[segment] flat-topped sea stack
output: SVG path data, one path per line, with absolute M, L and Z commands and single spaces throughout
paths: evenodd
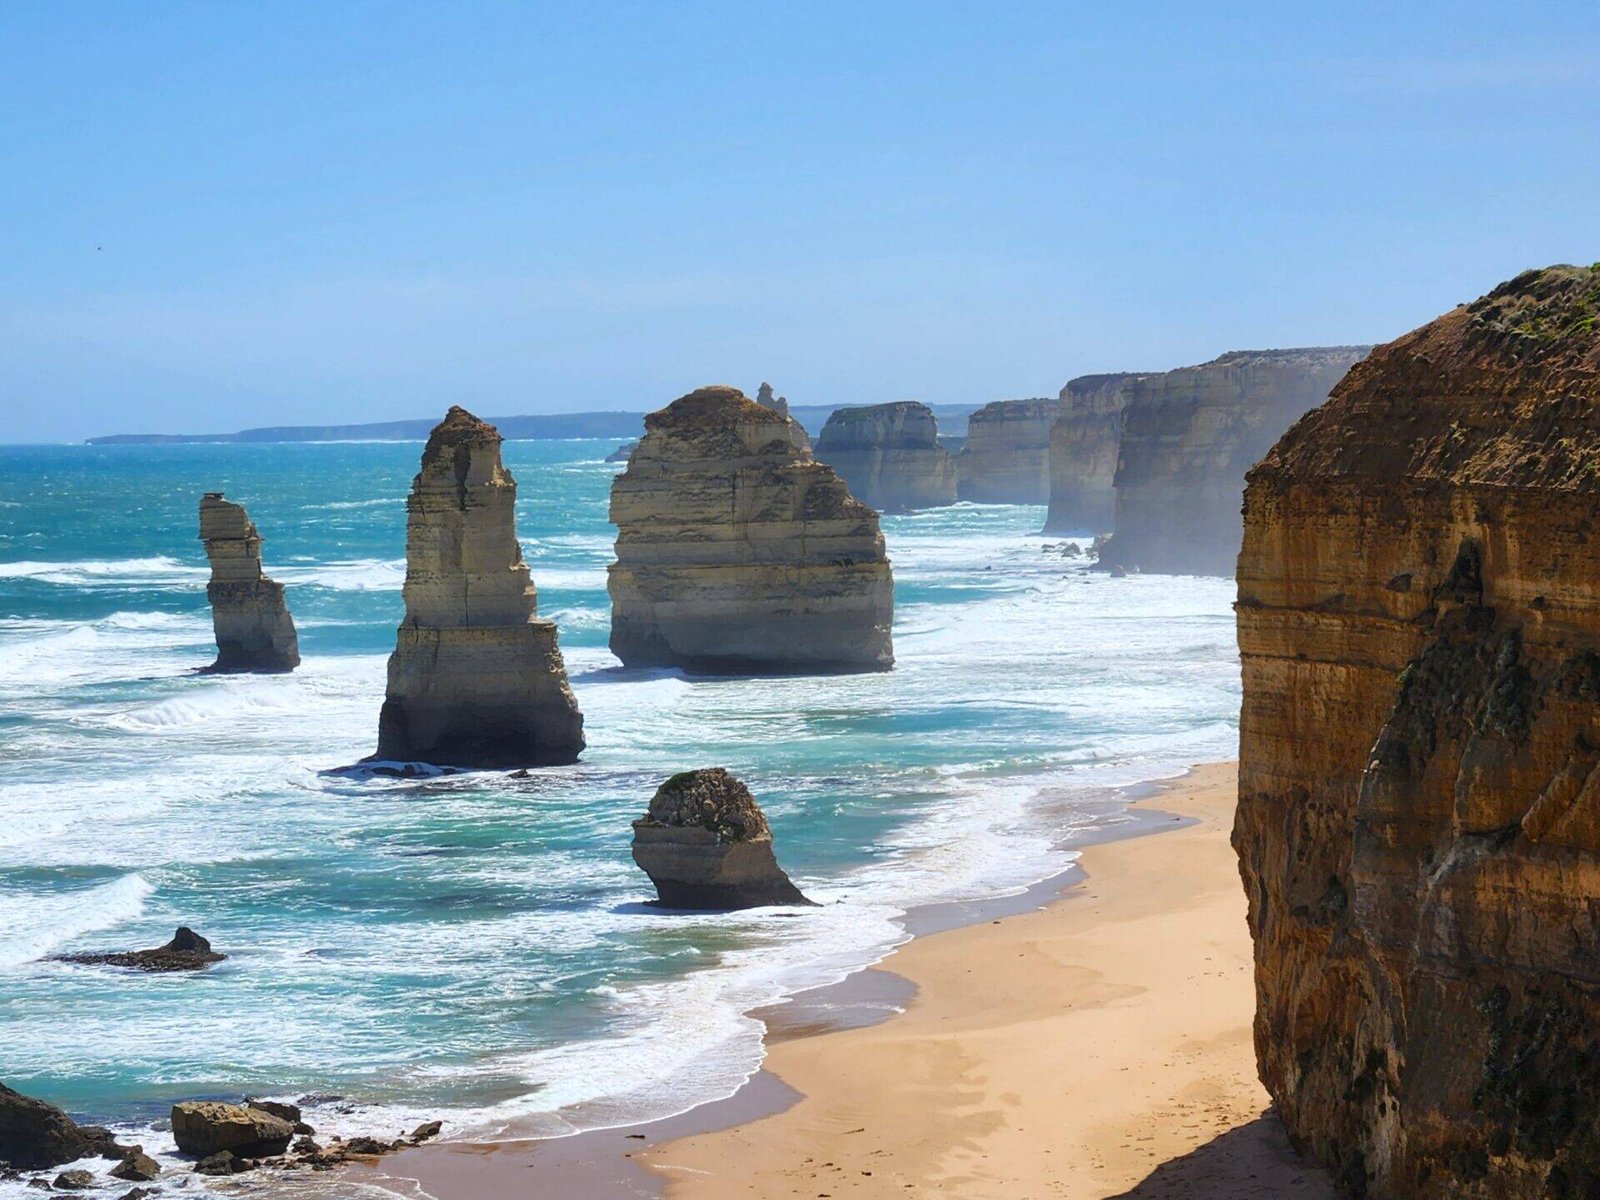
M 264 575 L 260 556 L 261 536 L 241 505 L 226 500 L 220 492 L 204 494 L 199 507 L 200 534 L 212 572 L 206 590 L 212 613 L 219 658 L 206 670 L 218 673 L 278 673 L 292 671 L 300 662 L 296 630 L 284 599 L 284 586 Z
M 669 778 L 653 796 L 646 816 L 633 822 L 633 858 L 655 884 L 661 905 L 671 908 L 729 910 L 775 905 L 802 906 L 811 905 L 776 862 L 770 826 L 750 790 L 723 768 L 687 771 Z
M 1330 347 L 1232 352 L 1201 365 L 1126 380 L 1117 474 L 1115 533 L 1100 555 L 1100 565 L 1171 574 L 1233 574 L 1241 534 L 1240 511 L 1245 473 L 1295 420 L 1326 399 L 1331 389 L 1371 347 Z
M 1595 536 L 1600 527 L 1600 269 L 1561 267 L 1529 273 L 1372 353 L 1250 473 L 1237 605 L 1243 679 L 1239 808 L 1234 832 L 1255 940 L 1258 1056 L 1262 1076 L 1296 1145 L 1332 1167 L 1347 1195 L 1421 1200 L 1499 1200 L 1600 1195 L 1600 585 Z
M 981 503 L 1046 504 L 1050 496 L 1050 432 L 1062 409 L 1059 399 L 1039 398 L 990 402 L 969 417 L 966 445 L 957 459 L 959 499 Z
M 1084 376 L 1069 381 L 1060 394 L 1061 414 L 1051 427 L 1049 447 L 1050 486 L 1049 507 L 1044 527 L 1045 533 L 1105 534 L 1114 529 L 1116 501 L 1115 481 L 1121 438 L 1122 416 L 1130 381 L 1141 378 L 1137 373 L 1115 373 Z
M 828 417 L 814 450 L 817 457 L 835 469 L 843 478 L 856 498 L 880 511 L 899 512 L 954 504 L 957 498 L 956 463 L 938 439 L 936 416 L 924 403 L 902 402 L 837 409 Z
M 515 480 L 501 462 L 501 437 L 493 426 L 454 406 L 429 437 L 408 501 L 407 571 L 403 592 L 406 613 L 388 667 L 388 683 L 375 758 L 483 768 L 572 763 L 583 749 L 582 718 L 568 682 L 554 622 L 537 618 L 536 594 L 514 530 Z
M 612 604 L 611 650 L 628 666 L 670 666 L 715 673 L 818 673 L 886 670 L 892 666 L 893 586 L 877 512 L 855 498 L 833 468 L 817 461 L 793 436 L 793 421 L 729 388 L 707 386 L 646 417 L 646 434 L 611 489 L 610 516 L 619 531 L 608 583 Z

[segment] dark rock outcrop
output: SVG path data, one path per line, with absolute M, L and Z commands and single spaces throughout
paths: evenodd
M 429 438 L 408 500 L 407 573 L 403 591 L 406 612 L 388 668 L 388 688 L 380 719 L 377 760 L 415 760 L 444 765 L 483 768 L 572 763 L 583 749 L 582 718 L 568 682 L 554 622 L 537 619 L 536 594 L 516 536 L 514 510 L 517 483 L 501 462 L 501 434 L 460 407 L 453 407 Z
M 210 942 L 185 925 L 177 929 L 173 939 L 161 947 L 127 952 L 84 952 L 59 955 L 53 960 L 83 965 L 102 965 L 129 968 L 154 973 L 195 970 L 226 959 L 226 955 L 213 951 Z
M 57 1166 L 89 1156 L 119 1152 L 110 1134 L 99 1127 L 80 1126 L 59 1107 L 23 1095 L 0 1083 L 0 1163 L 21 1170 L 37 1170 Z
M 959 499 L 981 503 L 1046 504 L 1050 496 L 1050 436 L 1052 427 L 1062 411 L 1061 400 L 1037 398 L 991 402 L 973 413 L 969 419 L 966 444 L 957 459 Z
M 837 409 L 828 417 L 814 450 L 817 458 L 835 468 L 856 498 L 882 512 L 896 512 L 955 504 L 957 488 L 955 462 L 938 440 L 936 419 L 931 409 L 919 402 L 903 402 Z
M 279 673 L 293 670 L 300 662 L 296 631 L 284 599 L 284 586 L 264 575 L 260 555 L 261 537 L 242 506 L 228 501 L 219 493 L 205 493 L 199 507 L 200 535 L 212 570 L 206 593 L 212 609 L 219 658 L 206 671 L 218 673 Z
M 1330 1166 L 1348 1195 L 1411 1200 L 1575 1199 L 1600 1194 L 1600 617 L 1595 531 L 1600 521 L 1600 268 L 1554 268 L 1527 274 L 1372 353 L 1250 473 L 1237 605 L 1243 681 L 1239 807 L 1234 831 L 1256 950 L 1256 1044 L 1261 1074 L 1296 1145 Z
M 1070 381 L 1061 391 L 1061 414 L 1051 427 L 1049 446 L 1050 491 L 1045 533 L 1107 534 L 1114 528 L 1116 503 L 1115 479 L 1129 382 L 1143 377 L 1132 372 L 1083 376 Z
M 884 670 L 892 666 L 893 583 L 876 512 L 856 499 L 832 467 L 818 462 L 792 438 L 792 421 L 724 386 L 699 389 L 646 418 L 646 435 L 611 490 L 610 516 L 619 531 L 608 583 L 612 604 L 611 650 L 628 666 L 670 666 L 721 673 L 816 673 Z
M 661 904 L 670 908 L 728 910 L 775 905 L 810 905 L 776 862 L 770 827 L 749 789 L 724 769 L 714 768 L 683 772 L 668 779 L 653 796 L 646 816 L 634 822 L 633 858 L 655 884 Z
M 287 1150 L 294 1136 L 293 1124 L 260 1108 L 209 1101 L 194 1101 L 175 1104 L 171 1112 L 172 1133 L 180 1153 L 203 1159 L 225 1151 L 239 1157 L 261 1157 L 280 1154 Z
M 142 1147 L 133 1147 L 126 1152 L 119 1163 L 109 1173 L 113 1178 L 133 1182 L 148 1182 L 157 1178 L 161 1173 L 161 1167 L 153 1158 L 143 1152 Z
M 60 1191 L 75 1191 L 90 1190 L 96 1186 L 95 1178 L 92 1172 L 82 1169 L 75 1169 L 58 1173 L 51 1184 L 52 1189 Z
M 1124 399 L 1116 488 L 1115 532 L 1100 552 L 1101 566 L 1119 565 L 1159 573 L 1232 574 L 1241 534 L 1239 513 L 1245 473 L 1296 419 L 1326 399 L 1331 388 L 1368 352 L 1368 346 L 1231 352 L 1206 364 L 1132 378 L 1120 385 Z

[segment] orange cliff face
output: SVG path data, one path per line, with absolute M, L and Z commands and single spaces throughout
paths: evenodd
M 1424 1199 L 1600 1196 L 1600 630 L 1600 269 L 1559 267 L 1528 273 L 1371 354 L 1249 474 L 1239 568 L 1238 627 L 1243 669 L 1239 811 L 1234 834 L 1255 938 L 1259 1069 L 1297 1146 L 1330 1166 L 1349 1195 Z

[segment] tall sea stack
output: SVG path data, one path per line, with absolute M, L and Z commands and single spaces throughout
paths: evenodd
M 628 666 L 671 666 L 718 673 L 816 673 L 884 670 L 892 666 L 893 583 L 876 512 L 855 498 L 833 468 L 817 461 L 793 436 L 793 421 L 728 387 L 706 387 L 645 418 L 646 435 L 612 485 L 610 516 L 619 533 L 608 582 L 612 605 L 611 649 Z
M 932 410 L 922 403 L 905 401 L 878 405 L 840 408 L 829 415 L 815 448 L 816 456 L 839 472 L 856 498 L 880 511 L 899 512 L 954 504 L 957 497 L 956 468 L 950 454 L 938 441 L 937 422 Z
M 495 428 L 454 406 L 429 436 L 408 502 L 407 573 L 403 591 L 406 612 L 388 668 L 388 688 L 381 715 L 376 758 L 484 768 L 572 763 L 583 749 L 582 718 L 568 681 L 553 621 L 537 619 L 535 591 L 514 530 L 515 478 L 501 465 L 501 437 Z
M 1050 492 L 1044 532 L 1101 535 L 1114 529 L 1116 501 L 1115 480 L 1129 383 L 1142 377 L 1128 372 L 1078 377 L 1068 382 L 1061 392 L 1061 414 L 1051 427 L 1049 442 Z
M 1045 504 L 1050 498 L 1050 432 L 1063 407 L 1058 399 L 1038 398 L 992 402 L 975 411 L 969 419 L 966 444 L 957 460 L 959 498 L 980 503 Z
M 1559 267 L 1528 273 L 1384 347 L 1350 371 L 1329 402 L 1297 423 L 1249 476 L 1237 611 L 1243 674 L 1239 811 L 1234 831 L 1256 950 L 1256 1041 L 1261 1074 L 1296 1145 L 1332 1167 L 1347 1195 L 1416 1200 L 1499 1200 L 1600 1195 L 1600 589 L 1594 542 L 1600 511 L 1600 269 Z
M 219 658 L 206 670 L 219 673 L 290 672 L 300 663 L 295 626 L 284 599 L 284 586 L 263 574 L 260 555 L 261 537 L 242 506 L 224 499 L 222 492 L 204 494 L 199 507 L 200 533 L 212 571 L 206 591 L 211 608 Z

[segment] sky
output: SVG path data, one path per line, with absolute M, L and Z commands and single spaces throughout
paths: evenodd
M 457 402 L 486 414 L 656 408 L 703 383 L 772 384 L 795 404 L 968 403 L 1053 393 L 1079 373 L 1174 368 L 1234 349 L 1386 341 L 1530 266 L 1600 259 L 1600 10 L 1590 3 L 893 3 L 151 3 L 6 2 L 0 16 L 0 442 L 66 441 L 115 432 L 200 432 L 430 416 Z

